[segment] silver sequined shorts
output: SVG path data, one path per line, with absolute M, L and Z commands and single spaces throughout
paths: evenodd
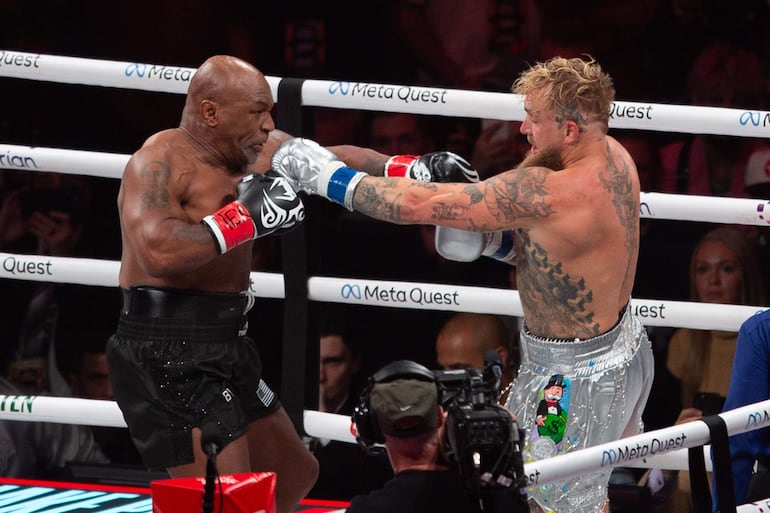
M 525 463 L 608 442 L 639 433 L 643 428 L 641 416 L 651 388 L 654 370 L 652 350 L 643 326 L 627 307 L 619 323 L 607 333 L 587 340 L 546 339 L 532 335 L 524 325 L 521 335 L 521 365 L 506 406 L 515 414 L 520 426 L 527 432 L 524 453 Z M 539 483 L 527 489 L 528 496 L 546 511 L 561 513 L 595 513 L 600 511 L 606 499 L 609 471 L 586 474 L 558 482 Z

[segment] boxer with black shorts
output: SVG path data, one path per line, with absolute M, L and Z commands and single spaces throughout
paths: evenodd
M 368 149 L 346 146 L 325 149 L 306 139 L 289 139 L 273 154 L 273 169 L 293 182 L 298 189 L 323 196 L 356 211 L 397 224 L 436 224 L 436 249 L 443 256 L 466 262 L 485 255 L 517 266 L 516 278 L 525 319 L 521 335 L 522 364 L 507 403 L 527 432 L 524 458 L 538 459 L 618 439 L 641 430 L 640 414 L 646 403 L 652 380 L 652 353 L 645 332 L 628 308 L 638 258 L 640 187 L 635 162 L 623 146 L 606 132 L 615 92 L 612 80 L 593 59 L 554 57 L 523 72 L 511 89 L 523 97 L 525 116 L 519 129 L 531 145 L 531 152 L 519 166 L 481 181 L 471 173 L 446 173 L 446 166 L 456 167 L 457 161 L 384 156 Z M 593 513 L 607 510 L 608 469 L 561 482 L 536 484 L 528 490 L 535 511 Z M 538 420 L 537 404 L 545 398 L 547 414 Z
M 154 133 L 129 160 L 123 174 L 118 200 L 122 239 L 122 253 L 119 280 L 124 298 L 116 332 L 108 342 L 108 358 L 114 393 L 139 452 L 148 468 L 168 470 L 172 477 L 204 476 L 207 459 L 200 446 L 201 427 L 214 424 L 225 442 L 216 459 L 221 474 L 262 471 L 277 472 L 276 504 L 278 513 L 292 513 L 316 480 L 318 463 L 306 449 L 274 393 L 261 379 L 262 365 L 253 341 L 246 337 L 246 314 L 254 300 L 248 293 L 253 239 L 291 228 L 305 217 L 302 202 L 286 179 L 265 174 L 269 166 L 261 152 L 275 147 L 280 136 L 271 117 L 272 92 L 263 74 L 247 62 L 228 56 L 215 56 L 204 62 L 192 77 L 179 127 Z

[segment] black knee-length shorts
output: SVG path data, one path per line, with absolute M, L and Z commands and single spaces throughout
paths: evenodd
M 191 429 L 213 423 L 226 443 L 245 434 L 249 423 L 272 413 L 280 407 L 278 399 L 261 378 L 262 364 L 254 342 L 241 334 L 245 331 L 245 316 L 242 306 L 243 296 L 236 294 L 207 294 L 144 287 L 124 290 L 124 305 L 116 332 L 109 340 L 107 353 L 113 390 L 134 442 L 145 464 L 152 469 L 164 469 L 194 461 Z

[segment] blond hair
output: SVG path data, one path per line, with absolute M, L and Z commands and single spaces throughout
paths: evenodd
M 542 102 L 542 108 L 555 110 L 559 117 L 576 121 L 582 128 L 585 123 L 599 122 L 606 134 L 612 104 L 615 97 L 615 90 L 611 77 L 603 72 L 599 64 L 591 56 L 586 59 L 555 57 L 544 62 L 539 62 L 524 71 L 514 83 L 511 89 L 513 93 L 520 94 L 525 96 L 532 95 Z

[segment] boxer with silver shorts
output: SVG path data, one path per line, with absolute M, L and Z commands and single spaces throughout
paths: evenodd
M 617 325 L 606 333 L 586 340 L 550 339 L 535 336 L 524 326 L 521 333 L 521 365 L 506 406 L 516 415 L 519 425 L 527 431 L 523 454 L 525 463 L 592 446 L 639 433 L 643 428 L 641 415 L 651 388 L 654 365 L 652 351 L 643 326 L 627 307 Z M 605 470 L 556 482 L 534 483 L 527 490 L 528 496 L 546 511 L 567 511 L 575 513 L 600 511 L 606 498 L 610 470 Z M 551 387 L 561 388 L 553 396 L 543 397 Z M 550 404 L 551 411 L 542 415 L 541 404 Z

